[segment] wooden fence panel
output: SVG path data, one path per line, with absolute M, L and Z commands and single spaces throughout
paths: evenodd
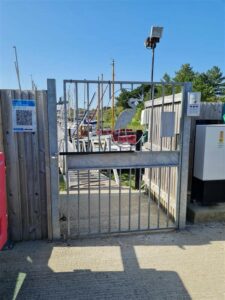
M 212 120 L 216 123 L 222 120 L 223 103 L 219 102 L 213 103 L 202 102 L 201 105 L 200 116 L 196 118 L 191 118 L 191 132 L 189 154 L 189 161 L 188 184 L 188 191 L 189 197 L 191 192 L 193 170 L 194 158 L 194 146 L 195 136 L 196 120 Z M 152 169 L 152 185 L 151 189 L 158 194 L 159 182 L 160 182 L 162 190 L 161 198 L 164 194 L 166 200 L 168 193 L 170 194 L 170 203 L 171 209 L 170 214 L 174 210 L 176 203 L 177 170 L 173 167 L 171 170 L 171 181 L 169 186 L 167 177 L 169 170 L 162 172 L 161 180 L 159 181 L 158 169 Z M 151 100 L 146 103 L 146 109 L 150 111 L 148 112 L 149 118 L 149 124 L 150 124 L 152 109 L 153 111 L 153 134 L 152 138 L 153 146 L 156 150 L 160 148 L 160 131 L 159 126 L 154 126 L 160 123 L 160 116 L 162 109 L 162 98 L 154 99 L 154 106 Z M 180 131 L 181 103 L 181 94 L 176 94 L 175 97 L 174 109 L 175 113 L 175 132 L 176 136 L 172 138 L 163 138 L 163 150 L 175 149 L 177 148 L 177 144 L 176 140 L 179 135 Z M 172 96 L 170 99 L 166 100 L 164 104 L 164 111 L 172 111 Z M 144 179 L 147 185 L 149 181 L 149 171 L 146 169 Z M 164 199 L 160 199 L 161 204 L 165 207 L 167 207 L 167 199 L 163 205 Z M 151 138 L 149 135 L 149 143 Z M 149 131 L 150 133 L 150 126 Z
M 7 189 L 7 195 L 9 222 L 9 228 L 10 238 L 15 241 L 48 238 L 49 230 L 48 222 L 52 221 L 48 218 L 51 211 L 51 204 L 49 201 L 49 192 L 48 188 L 50 179 L 49 174 L 48 120 L 46 116 L 47 108 L 47 91 L 34 91 L 0 90 L 0 100 L 2 124 L 3 142 L 6 159 Z M 37 132 L 15 133 L 12 130 L 12 106 L 11 104 L 13 99 L 36 99 Z
M 51 181 L 47 179 L 50 178 L 49 165 L 49 148 L 48 133 L 48 129 L 47 125 L 48 123 L 47 104 L 47 91 L 37 91 L 35 96 L 37 100 L 37 111 L 39 112 L 37 115 L 38 137 L 39 149 L 39 180 L 41 189 L 40 190 L 40 196 L 41 222 L 41 231 L 43 235 L 43 238 L 49 237 L 49 233 L 52 231 L 51 226 L 47 225 L 50 223 L 51 225 L 51 211 L 50 192 L 49 188 L 50 182 Z
M 10 229 L 10 237 L 14 240 L 22 240 L 23 235 L 22 231 L 21 198 L 21 194 L 19 180 L 19 159 L 18 150 L 17 135 L 12 132 L 12 124 L 11 103 L 10 99 L 14 99 L 14 92 L 10 90 L 1 91 L 1 105 L 3 132 L 4 149 L 5 151 L 7 179 L 6 182 L 7 191 L 8 211 L 8 218 Z

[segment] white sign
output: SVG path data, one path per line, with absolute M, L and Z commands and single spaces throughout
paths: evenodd
M 188 97 L 187 112 L 187 116 L 194 117 L 200 116 L 200 108 L 201 96 L 201 92 L 188 92 Z
M 13 132 L 35 132 L 36 130 L 36 104 L 35 100 L 31 99 L 15 99 L 13 100 L 12 101 L 12 118 Z

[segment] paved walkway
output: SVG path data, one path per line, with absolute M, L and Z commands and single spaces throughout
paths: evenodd
M 138 235 L 93 239 L 75 240 L 68 246 L 62 242 L 49 243 L 45 241 L 25 242 L 16 244 L 13 250 L 0 252 L 0 299 L 141 299 L 225 299 L 225 223 L 196 226 L 188 226 L 186 230 L 178 232 L 160 233 L 145 235 Z

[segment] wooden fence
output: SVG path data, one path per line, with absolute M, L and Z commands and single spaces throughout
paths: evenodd
M 161 141 L 160 136 L 160 128 L 162 105 L 164 111 L 175 111 L 175 136 L 171 138 L 162 138 L 162 149 L 166 151 L 171 150 L 177 150 L 180 131 L 181 103 L 182 94 L 175 94 L 174 100 L 172 96 L 165 96 L 164 100 L 164 104 L 162 104 L 162 98 L 155 99 L 154 102 L 150 101 L 146 102 L 145 105 L 150 125 L 151 121 L 151 113 L 153 113 L 153 118 L 154 122 L 153 125 L 152 138 L 153 150 L 159 150 Z M 151 177 L 151 183 L 150 190 L 152 195 L 158 199 L 160 196 L 160 203 L 165 209 L 169 208 L 169 214 L 175 218 L 176 204 L 177 178 L 177 168 L 162 168 L 161 177 L 159 175 L 159 169 L 153 169 L 150 176 L 150 170 L 145 170 L 144 181 L 149 189 L 149 177 Z M 216 103 L 201 103 L 201 111 L 199 117 L 191 119 L 191 131 L 189 153 L 188 189 L 188 200 L 190 200 L 194 159 L 195 130 L 196 124 L 199 120 L 212 121 L 216 123 L 222 121 L 222 117 L 223 103 L 218 102 Z M 149 141 L 144 145 L 148 150 L 151 139 L 149 135 Z M 161 187 L 161 192 L 159 192 L 159 184 Z M 168 203 L 168 198 L 169 200 L 169 206 Z M 150 131 L 150 126 L 148 130 Z M 170 175 L 171 179 L 169 180 Z
M 15 241 L 46 238 L 51 236 L 51 204 L 49 150 L 47 95 L 47 91 L 34 91 L 4 90 L 0 90 L 0 150 L 4 152 L 6 157 L 7 201 L 9 225 L 9 237 Z M 37 132 L 14 133 L 12 129 L 12 99 L 36 99 Z

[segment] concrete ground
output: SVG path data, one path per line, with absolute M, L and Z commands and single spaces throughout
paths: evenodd
M 49 243 L 46 241 L 18 242 L 12 250 L 0 252 L 0 299 L 127 299 L 225 299 L 225 222 L 221 223 L 213 223 L 206 225 L 189 225 L 185 231 L 136 235 L 91 239 L 73 240 L 69 246 L 62 242 Z

